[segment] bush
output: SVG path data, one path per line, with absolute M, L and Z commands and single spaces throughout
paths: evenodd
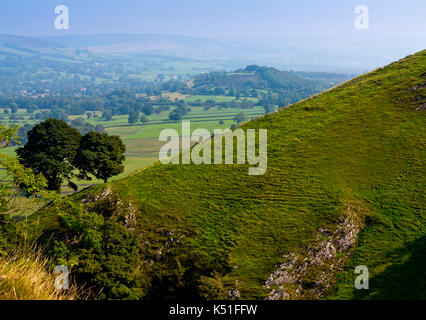
M 248 117 L 246 113 L 242 112 L 242 113 L 237 114 L 234 119 L 235 122 L 240 123 L 247 121 Z
M 147 293 L 148 287 L 146 274 L 148 270 L 144 265 L 143 257 L 145 253 L 145 248 L 141 240 L 140 232 L 136 232 L 137 226 L 129 218 L 132 214 L 127 206 L 116 197 L 110 196 L 90 206 L 84 212 L 80 206 L 70 204 L 69 208 L 64 208 L 60 214 L 60 222 L 63 236 L 70 240 L 54 239 L 50 249 L 50 254 L 57 263 L 67 265 L 75 264 L 76 266 L 73 272 L 77 281 L 87 284 L 95 292 L 98 299 L 140 299 Z
M 213 273 L 212 277 L 208 277 L 202 276 L 200 280 L 199 290 L 199 294 L 201 298 L 208 300 L 224 300 L 229 299 L 229 295 L 226 289 L 221 276 L 217 273 Z

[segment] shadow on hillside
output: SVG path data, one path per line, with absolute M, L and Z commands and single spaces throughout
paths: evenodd
M 408 252 L 409 256 L 408 260 L 401 264 L 395 265 L 388 268 L 383 272 L 375 276 L 370 279 L 370 290 L 374 291 L 374 296 L 369 296 L 369 290 L 355 290 L 354 295 L 354 299 L 364 299 L 368 298 L 379 299 L 426 299 L 426 234 L 406 247 L 395 252 L 395 255 L 402 257 Z

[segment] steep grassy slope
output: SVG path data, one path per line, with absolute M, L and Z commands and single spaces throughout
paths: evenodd
M 109 185 L 112 192 L 125 201 L 131 203 L 148 250 L 157 251 L 157 258 L 146 266 L 156 265 L 159 274 L 168 270 L 179 270 L 181 276 L 164 284 L 158 278 L 150 284 L 161 286 L 157 293 L 163 296 L 192 277 L 195 283 L 215 283 L 230 290 L 238 289 L 241 298 L 265 298 L 276 287 L 264 288 L 269 276 L 292 255 L 321 257 L 321 245 L 332 240 L 330 234 L 343 233 L 351 213 L 356 223 L 354 234 L 363 226 L 356 245 L 352 242 L 342 247 L 332 259 L 311 264 L 297 283 L 280 283 L 289 298 L 425 298 L 425 254 L 426 218 L 424 201 L 425 179 L 425 116 L 426 50 L 383 68 L 357 78 L 336 88 L 270 115 L 246 123 L 242 128 L 268 129 L 268 170 L 264 176 L 248 176 L 246 165 L 155 165 Z M 370 290 L 360 291 L 354 289 L 354 268 L 358 265 L 367 265 L 371 275 Z M 336 273 L 340 273 L 333 290 L 321 283 L 321 278 L 334 282 Z M 99 194 L 105 187 L 84 191 L 79 197 L 85 197 L 88 193 Z M 308 290 L 323 285 L 317 296 Z

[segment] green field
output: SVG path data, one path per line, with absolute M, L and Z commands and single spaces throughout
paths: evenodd
M 181 122 L 173 122 L 168 119 L 169 111 L 164 111 L 160 113 L 148 116 L 149 123 L 145 124 L 131 125 L 128 124 L 128 115 L 114 116 L 112 120 L 108 121 L 102 120 L 100 117 L 87 119 L 85 115 L 73 115 L 68 117 L 71 120 L 82 117 L 89 123 L 95 125 L 100 124 L 104 126 L 108 134 L 115 135 L 119 135 L 122 139 L 126 146 L 126 152 L 125 171 L 121 174 L 110 179 L 113 180 L 122 178 L 135 171 L 151 164 L 158 160 L 158 153 L 162 145 L 158 140 L 161 131 L 167 128 L 174 129 L 181 133 Z M 223 129 L 230 128 L 234 122 L 233 120 L 236 114 L 243 112 L 247 114 L 250 119 L 261 115 L 265 112 L 262 107 L 255 107 L 251 109 L 237 109 L 213 107 L 208 110 L 203 110 L 203 107 L 191 107 L 192 111 L 187 114 L 183 119 L 191 121 L 191 131 L 200 128 L 206 129 L 213 133 L 213 129 Z M 22 120 L 9 121 L 10 114 L 4 114 L 0 109 L 0 115 L 4 124 L 12 124 L 23 125 L 27 123 L 33 124 L 37 121 L 28 119 L 33 115 L 27 113 L 25 109 L 19 109 L 15 116 L 25 118 Z M 75 181 L 81 189 L 90 185 L 102 183 L 100 180 L 95 179 L 90 181 Z M 15 152 L 16 147 L 9 147 L 4 149 L 4 153 L 13 156 Z M 206 96 L 205 100 L 213 98 L 219 103 L 223 97 Z M 63 186 L 62 191 L 67 192 L 71 191 L 67 186 Z M 219 124 L 220 119 L 224 121 L 224 124 Z M 236 99 L 232 97 L 225 97 L 227 98 Z M 0 179 L 2 174 L 0 171 Z
M 204 102 L 210 99 L 214 100 L 214 101 L 219 103 L 222 102 L 228 102 L 236 100 L 234 99 L 236 98 L 232 96 L 214 95 L 193 95 L 188 98 L 185 100 L 192 102 L 199 100 L 203 102 Z M 249 97 L 248 97 L 245 99 L 256 102 L 259 100 L 257 98 Z M 240 101 L 241 101 L 241 99 L 237 100 Z

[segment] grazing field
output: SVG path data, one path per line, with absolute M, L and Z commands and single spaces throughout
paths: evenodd
M 223 102 L 229 102 L 235 100 L 235 97 L 233 96 L 213 95 L 193 95 L 189 97 L 188 96 L 187 101 L 193 102 L 199 100 L 203 102 L 204 102 L 210 99 L 213 100 L 218 103 Z M 256 98 L 250 97 L 246 97 L 247 100 L 256 102 L 259 100 Z
M 173 101 L 174 100 L 184 100 L 188 98 L 188 95 L 179 93 L 180 92 L 166 92 L 162 94 L 162 96 L 167 98 Z
M 115 116 L 109 121 L 102 120 L 100 113 L 94 113 L 98 116 L 87 119 L 87 115 L 75 115 L 69 116 L 69 120 L 73 120 L 77 118 L 83 117 L 85 122 L 95 125 L 103 125 L 108 134 L 120 136 L 126 146 L 126 152 L 125 171 L 121 174 L 111 178 L 111 180 L 116 180 L 124 177 L 135 171 L 145 167 L 153 163 L 158 160 L 158 153 L 163 143 L 157 140 L 162 130 L 168 128 L 177 130 L 181 135 L 181 121 L 172 121 L 168 119 L 169 111 L 163 111 L 148 116 L 149 122 L 146 124 L 129 125 L 128 120 L 128 115 L 121 115 Z M 247 115 L 249 119 L 261 116 L 264 112 L 263 107 L 255 107 L 250 109 L 234 108 L 225 108 L 213 107 L 208 110 L 204 110 L 204 108 L 195 106 L 191 108 L 191 111 L 182 119 L 191 121 L 191 131 L 200 128 L 206 129 L 213 133 L 213 129 L 223 129 L 230 128 L 234 121 L 234 117 L 243 111 Z M 15 124 L 21 126 L 25 124 L 36 124 L 39 120 L 31 119 L 33 115 L 26 112 L 26 109 L 18 109 L 18 112 L 14 115 L 2 113 L 0 117 L 3 123 Z M 217 102 L 224 101 L 223 99 L 228 98 L 230 102 L 235 97 L 210 96 L 194 96 L 186 100 L 197 100 L 204 97 L 204 100 L 212 99 Z M 99 179 L 94 179 L 89 181 L 75 180 L 80 189 L 96 184 L 102 183 Z M 15 155 L 16 147 L 9 147 L 4 149 L 4 153 L 10 156 Z M 73 191 L 68 187 L 63 185 L 62 192 L 68 193 Z M 0 179 L 3 174 L 0 171 Z

